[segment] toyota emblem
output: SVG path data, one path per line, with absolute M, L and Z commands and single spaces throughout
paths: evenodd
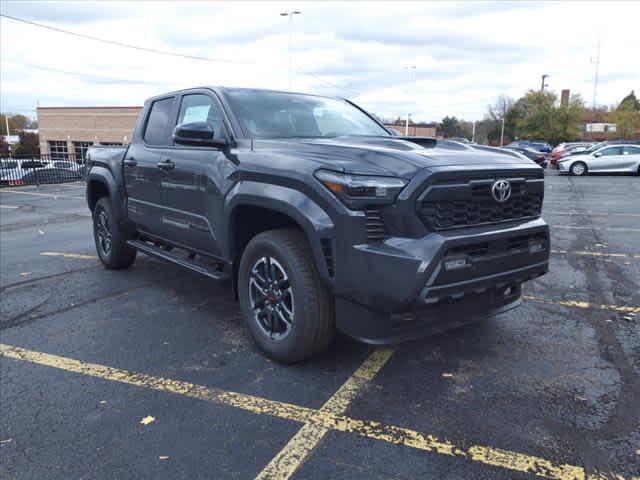
M 502 203 L 506 201 L 510 198 L 511 194 L 511 185 L 509 181 L 503 179 L 499 179 L 494 182 L 491 188 L 492 195 L 496 201 Z

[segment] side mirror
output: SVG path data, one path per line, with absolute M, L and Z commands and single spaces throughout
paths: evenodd
M 602 153 L 600 152 L 595 152 L 593 155 L 596 157 L 601 157 L 602 155 Z
M 184 123 L 176 126 L 173 133 L 173 138 L 175 143 L 187 145 L 197 145 L 212 146 L 225 144 L 224 140 L 214 139 L 214 132 L 212 127 L 206 122 L 192 122 L 190 123 Z

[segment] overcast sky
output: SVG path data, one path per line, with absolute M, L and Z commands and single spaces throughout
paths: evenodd
M 324 2 L 260 3 L 238 2 L 47 2 L 2 0 L 1 13 L 67 30 L 143 47 L 218 60 L 204 61 L 139 51 L 72 36 L 2 18 L 0 28 L 2 109 L 34 116 L 36 103 L 45 106 L 105 105 L 141 105 L 145 98 L 165 91 L 200 85 L 220 85 L 288 89 L 288 18 L 279 15 L 282 11 L 301 10 L 292 20 L 293 90 L 348 97 L 380 116 L 390 118 L 410 112 L 416 121 L 436 121 L 447 114 L 478 121 L 499 94 L 517 98 L 530 89 L 540 89 L 540 74 L 549 74 L 548 88 L 557 92 L 566 87 L 592 103 L 597 37 L 601 38 L 600 73 L 597 104 L 613 105 L 633 89 L 640 91 L 640 63 L 638 55 L 638 25 L 640 2 L 570 2 L 556 3 L 534 2 L 432 2 Z M 414 82 L 407 67 L 416 66 Z

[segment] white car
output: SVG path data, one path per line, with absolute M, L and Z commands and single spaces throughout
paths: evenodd
M 573 155 L 562 157 L 558 162 L 558 168 L 561 173 L 568 173 L 579 176 L 591 173 L 634 173 L 640 175 L 640 144 L 609 144 L 588 153 Z

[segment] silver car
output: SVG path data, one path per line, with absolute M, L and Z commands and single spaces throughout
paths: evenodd
M 585 175 L 589 173 L 634 173 L 640 175 L 640 145 L 636 144 L 609 144 L 588 153 L 573 155 L 561 158 L 558 162 L 558 168 L 560 172 L 569 173 L 573 175 Z

